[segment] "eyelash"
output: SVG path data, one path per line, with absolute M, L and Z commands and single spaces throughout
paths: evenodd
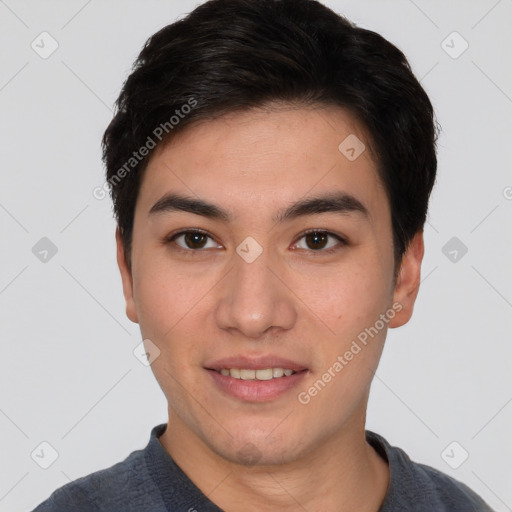
M 294 245 L 302 238 L 311 233 L 331 236 L 337 239 L 341 243 L 328 249 L 311 250 L 305 249 L 307 250 L 315 255 L 330 254 L 335 253 L 348 244 L 346 239 L 332 232 L 320 229 L 309 229 L 300 235 Z M 213 240 L 213 237 L 208 232 L 198 229 L 187 229 L 171 234 L 162 241 L 166 244 L 170 244 L 177 238 L 182 235 L 189 234 L 199 234 L 207 236 Z M 175 250 L 190 255 L 194 255 L 197 253 L 203 252 L 207 249 L 187 249 L 175 244 Z

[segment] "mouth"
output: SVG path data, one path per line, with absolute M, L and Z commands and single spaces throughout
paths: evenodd
M 257 369 L 223 368 L 218 371 L 221 375 L 233 377 L 231 378 L 246 380 L 255 380 L 266 381 L 290 376 L 298 372 L 288 368 L 275 367 L 273 368 Z
M 239 357 L 233 357 L 208 364 L 205 368 L 211 377 L 216 389 L 226 395 L 247 402 L 266 402 L 275 400 L 285 394 L 298 385 L 309 371 L 304 365 L 280 358 L 274 357 L 261 357 L 257 358 Z

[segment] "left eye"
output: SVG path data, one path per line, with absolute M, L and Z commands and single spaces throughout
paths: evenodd
M 328 246 L 328 242 L 329 237 L 336 240 L 342 244 L 340 245 L 345 245 L 345 241 L 339 236 L 329 232 L 325 231 L 316 230 L 312 230 L 302 235 L 299 240 L 304 239 L 306 242 L 307 247 L 299 247 L 299 248 L 308 250 L 312 250 L 315 252 L 332 252 L 332 250 L 336 250 L 338 244 L 334 243 Z M 298 247 L 299 245 L 297 242 L 296 244 Z

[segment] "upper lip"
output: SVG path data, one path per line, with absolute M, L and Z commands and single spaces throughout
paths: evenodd
M 307 369 L 306 365 L 274 355 L 253 356 L 253 357 L 239 355 L 241 356 L 231 356 L 226 358 L 218 359 L 209 363 L 205 364 L 204 368 L 219 371 L 222 369 L 251 369 L 255 370 L 273 368 L 277 368 L 290 369 L 297 372 Z

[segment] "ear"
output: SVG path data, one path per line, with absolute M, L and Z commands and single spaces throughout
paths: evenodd
M 403 256 L 394 291 L 393 300 L 401 305 L 402 309 L 398 311 L 393 319 L 389 321 L 389 326 L 393 328 L 401 326 L 408 322 L 412 315 L 414 305 L 419 289 L 421 277 L 420 278 L 421 264 L 424 253 L 424 249 L 423 232 L 418 232 L 413 238 Z
M 133 281 L 131 271 L 126 261 L 124 244 L 120 233 L 119 226 L 116 229 L 117 261 L 121 276 L 123 289 L 126 305 L 126 313 L 128 318 L 134 323 L 138 323 L 138 319 L 133 296 Z

